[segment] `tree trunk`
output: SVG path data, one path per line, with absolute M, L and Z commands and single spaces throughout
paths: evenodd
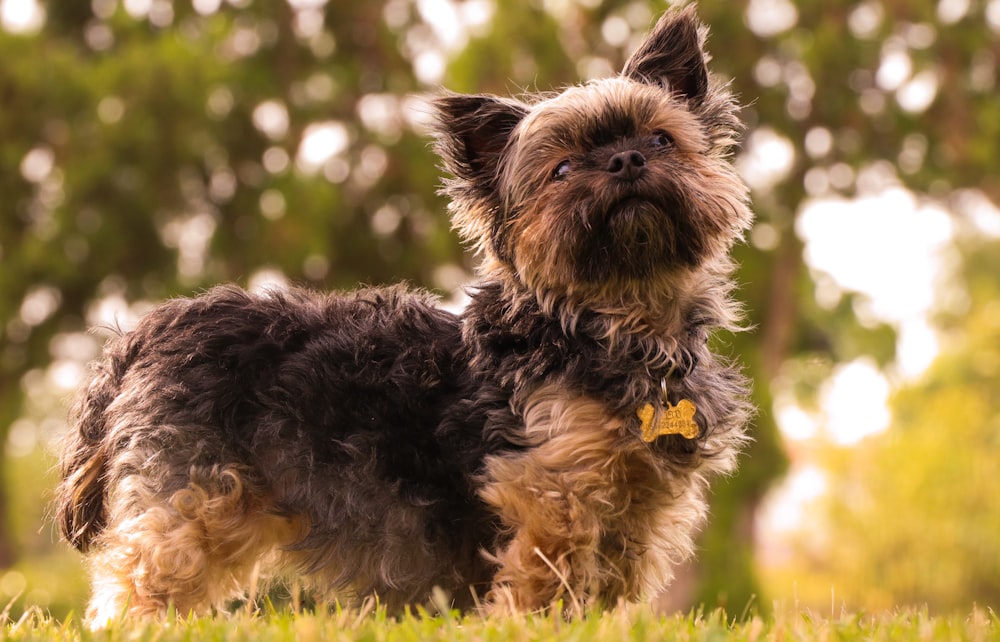
M 20 412 L 21 402 L 20 388 L 17 384 L 17 379 L 0 372 L 0 569 L 8 568 L 14 563 L 16 550 L 14 536 L 10 528 L 11 511 L 8 492 L 8 482 L 6 446 L 10 427 Z
M 13 535 L 8 527 L 9 521 L 9 513 L 8 496 L 6 490 L 6 484 L 0 483 L 0 570 L 10 567 L 15 562 Z M 5 457 L 0 451 L 0 478 L 5 478 Z

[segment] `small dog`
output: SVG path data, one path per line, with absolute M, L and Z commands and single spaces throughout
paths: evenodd
M 196 298 L 172 300 L 147 315 L 134 330 L 111 340 L 79 400 L 61 464 L 57 519 L 67 540 L 89 556 L 94 588 L 86 618 L 97 627 L 121 616 L 210 611 L 249 591 L 262 572 L 296 573 L 320 596 L 346 601 L 374 595 L 391 610 L 424 602 L 437 586 L 457 607 L 502 612 L 541 610 L 558 602 L 584 609 L 639 599 L 669 582 L 673 566 L 693 554 L 693 536 L 706 517 L 705 489 L 712 474 L 733 470 L 751 412 L 747 383 L 736 365 L 708 350 L 712 330 L 737 327 L 729 251 L 751 222 L 747 189 L 729 162 L 740 127 L 734 96 L 706 69 L 705 30 L 690 8 L 665 14 L 617 76 L 522 100 L 446 93 L 434 98 L 436 148 L 450 177 L 444 186 L 457 230 L 483 257 L 468 309 L 457 316 L 436 307 L 434 297 L 395 286 L 327 296 L 293 289 L 256 295 L 225 285 Z

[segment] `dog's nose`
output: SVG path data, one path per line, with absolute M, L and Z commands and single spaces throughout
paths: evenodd
M 628 150 L 612 154 L 607 167 L 607 171 L 615 176 L 624 180 L 634 181 L 643 173 L 646 160 L 644 156 L 637 150 Z

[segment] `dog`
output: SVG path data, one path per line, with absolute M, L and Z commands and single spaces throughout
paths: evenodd
M 374 596 L 390 610 L 426 603 L 429 595 L 448 595 L 454 608 L 509 613 L 568 607 L 592 609 L 643 599 L 668 584 L 674 566 L 694 554 L 693 538 L 707 517 L 706 490 L 711 477 L 734 470 L 753 411 L 739 363 L 709 350 L 712 332 L 740 327 L 730 251 L 752 222 L 747 189 L 730 163 L 741 129 L 736 98 L 707 68 L 706 29 L 690 7 L 665 13 L 616 76 L 520 98 L 442 93 L 432 99 L 434 143 L 448 177 L 442 186 L 456 230 L 481 256 L 468 307 L 458 315 L 443 310 L 429 293 L 396 286 L 327 294 L 292 288 L 253 294 L 231 285 L 165 303 L 109 342 L 73 409 L 57 493 L 57 518 L 65 539 L 88 556 L 93 592 L 85 618 L 98 627 L 121 617 L 212 612 L 251 590 L 259 577 L 292 573 L 320 597 L 345 603 Z

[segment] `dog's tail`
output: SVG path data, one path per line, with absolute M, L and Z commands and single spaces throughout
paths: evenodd
M 87 385 L 78 398 L 70 414 L 71 420 L 60 463 L 61 481 L 56 493 L 55 517 L 63 536 L 75 547 L 84 553 L 106 524 L 106 478 L 112 446 L 108 441 L 108 427 L 106 423 L 106 411 L 119 393 L 124 375 L 135 359 L 139 349 L 135 337 L 123 335 L 115 338 L 106 346 L 104 359 L 96 365 Z

